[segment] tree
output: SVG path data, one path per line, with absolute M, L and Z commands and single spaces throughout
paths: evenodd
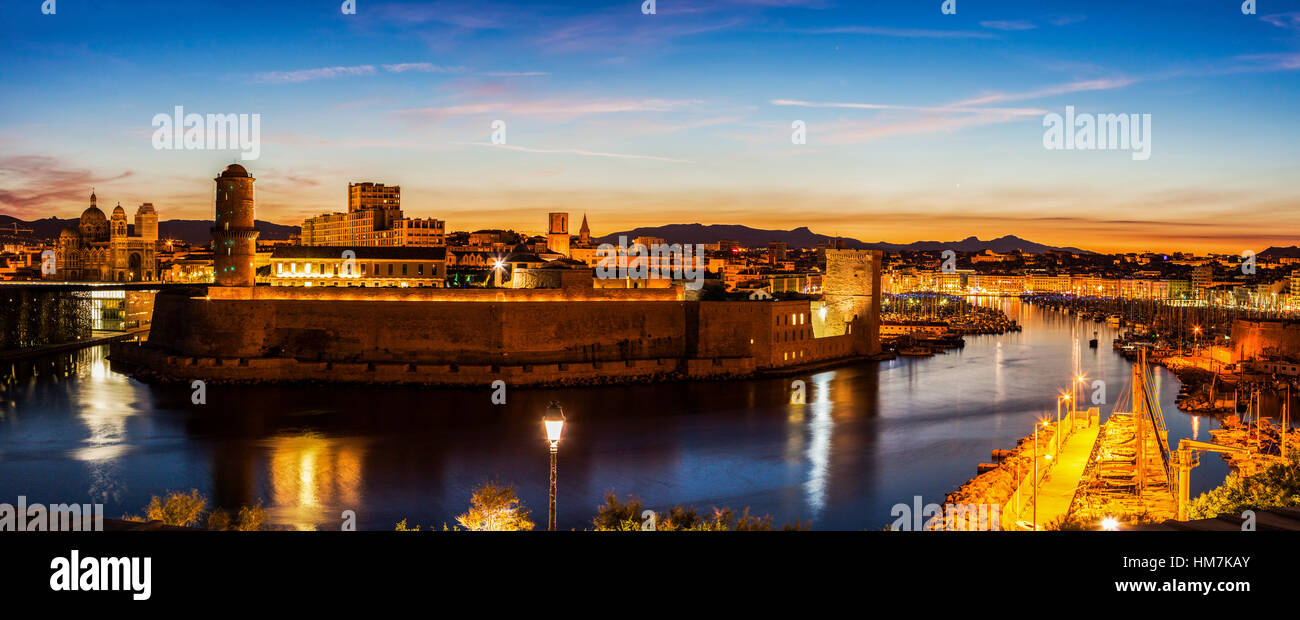
M 207 504 L 206 498 L 196 489 L 192 489 L 188 494 L 177 491 L 168 491 L 165 499 L 152 495 L 150 503 L 146 508 L 146 518 L 151 521 L 161 521 L 166 525 L 186 527 L 192 526 L 198 523 Z
M 522 506 L 513 487 L 490 481 L 484 483 L 474 491 L 468 512 L 457 517 L 459 525 L 469 531 L 525 531 L 533 529 L 534 523 L 529 519 L 530 511 Z
M 1247 509 L 1257 510 L 1267 508 L 1300 506 L 1300 458 L 1292 457 L 1289 462 L 1274 464 L 1264 471 L 1248 477 L 1233 473 L 1226 478 L 1224 484 L 1196 498 L 1188 508 L 1189 519 L 1200 519 L 1213 518 L 1220 514 L 1238 514 Z

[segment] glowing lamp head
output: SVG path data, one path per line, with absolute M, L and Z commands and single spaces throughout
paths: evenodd
M 1101 528 L 1106 531 L 1117 531 L 1118 529 L 1119 523 L 1117 519 L 1109 516 L 1104 518 L 1101 522 Z
M 493 260 L 493 269 L 499 270 L 504 268 L 504 261 L 499 258 Z
M 565 417 L 562 408 L 557 401 L 552 401 L 546 411 L 543 421 L 548 441 L 553 446 L 557 445 L 561 438 L 562 429 L 565 422 Z

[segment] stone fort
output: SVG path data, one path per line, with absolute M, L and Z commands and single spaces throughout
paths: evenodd
M 501 378 L 513 385 L 557 385 L 686 378 L 735 378 L 861 359 L 878 354 L 880 252 L 829 249 L 825 300 L 753 301 L 699 301 L 686 299 L 683 288 L 594 289 L 591 277 L 557 279 L 553 288 L 344 288 L 255 286 L 252 268 L 253 179 L 241 166 L 231 165 L 217 179 L 217 217 L 213 232 L 217 255 L 217 282 L 206 289 L 170 290 L 158 294 L 148 343 L 115 346 L 114 359 L 135 367 L 139 374 L 164 380 L 267 381 L 326 381 L 460 385 L 486 385 Z

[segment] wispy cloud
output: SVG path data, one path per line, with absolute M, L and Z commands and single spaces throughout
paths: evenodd
M 597 50 L 652 49 L 674 39 L 701 35 L 733 28 L 746 23 L 744 19 L 737 17 L 717 17 L 702 19 L 664 19 L 665 6 L 660 5 L 655 20 L 642 19 L 639 13 L 630 19 L 628 14 L 624 12 L 595 15 L 565 22 L 554 27 L 536 39 L 536 44 L 549 51 L 568 52 L 583 52 Z
M 492 113 L 513 116 L 537 117 L 563 120 L 593 115 L 641 112 L 666 112 L 682 109 L 697 102 L 689 100 L 674 100 L 657 98 L 585 100 L 557 98 L 527 101 L 486 101 L 438 107 L 415 108 L 399 111 L 398 116 L 436 120 L 452 117 L 469 116 Z
M 1011 122 L 1024 119 L 1026 115 L 996 111 L 974 111 L 977 113 L 958 116 L 931 115 L 899 121 L 877 122 L 839 122 L 824 134 L 826 144 L 852 144 L 902 135 L 931 134 L 949 133 L 963 129 Z
M 1047 21 L 1053 25 L 1058 26 L 1063 26 L 1084 21 L 1088 18 L 1083 15 L 1064 15 L 1050 18 Z
M 1038 26 L 1027 20 L 990 20 L 988 21 L 981 21 L 980 25 L 985 28 L 1006 31 L 1019 31 L 1035 29 Z
M 675 163 L 691 163 L 690 160 L 658 156 L 617 153 L 603 152 L 580 149 L 547 149 L 527 147 L 513 145 L 476 142 L 458 143 L 467 145 L 488 147 L 521 152 L 540 154 L 569 155 L 609 158 L 647 160 Z
M 388 64 L 382 65 L 385 71 L 393 73 L 401 73 L 413 71 L 417 72 L 434 73 L 458 73 L 466 71 L 466 68 L 462 66 L 441 66 L 426 62 L 418 62 L 414 63 L 410 63 Z
M 802 34 L 825 35 L 849 34 L 908 38 L 965 39 L 989 39 L 997 37 L 990 33 L 974 31 L 922 29 L 869 26 L 843 26 L 838 27 L 815 29 L 804 29 L 794 31 Z
M 95 175 L 90 169 L 64 167 L 62 160 L 56 157 L 28 155 L 0 157 L 0 204 L 10 215 L 26 219 L 47 216 L 52 213 L 67 212 L 69 203 L 81 204 L 86 202 L 91 186 L 128 178 L 134 174 L 130 171 L 107 177 Z
M 517 72 L 505 71 L 492 71 L 480 73 L 480 75 L 491 77 L 524 77 L 547 76 L 551 74 L 549 72 L 535 71 L 521 71 Z
M 355 76 L 372 75 L 376 73 L 375 67 L 371 65 L 362 65 L 358 66 L 340 66 L 288 71 L 277 71 L 254 74 L 253 81 L 260 83 L 299 83 L 308 81 Z
M 788 99 L 775 99 L 770 101 L 771 105 L 815 108 L 903 112 L 903 118 L 874 119 L 867 121 L 838 121 L 824 132 L 826 144 L 855 143 L 899 135 L 946 133 L 968 128 L 1019 121 L 1027 117 L 1041 117 L 1047 110 L 1030 107 L 987 107 L 991 104 L 1040 98 L 1068 93 L 1119 88 L 1135 82 L 1128 78 L 1109 78 L 1060 84 L 1029 91 L 1010 93 L 990 93 L 978 97 L 936 106 L 897 105 L 868 102 L 817 102 Z
M 1238 60 L 1245 61 L 1246 65 L 1237 67 L 1242 70 L 1269 71 L 1286 71 L 1300 69 L 1300 53 L 1276 53 L 1272 54 L 1258 54 L 1237 56 Z
M 1261 20 L 1278 27 L 1293 30 L 1300 31 L 1300 11 L 1296 12 L 1292 12 L 1266 15 L 1260 17 Z
M 917 106 L 886 104 L 842 102 L 815 102 L 785 99 L 770 100 L 771 105 L 816 108 L 879 110 L 896 110 L 941 113 L 949 112 L 956 113 L 995 113 L 1026 116 L 1043 114 L 1047 111 L 1037 108 L 985 108 L 963 107 L 957 104 L 945 106 Z
M 1033 99 L 1078 92 L 1108 90 L 1125 87 L 1139 81 L 1135 78 L 1122 77 L 1118 78 L 1105 78 L 1090 80 L 1083 80 L 1055 85 L 1035 90 L 1015 93 L 1006 93 L 996 92 L 949 104 L 953 107 L 960 107 L 984 105 L 995 103 Z

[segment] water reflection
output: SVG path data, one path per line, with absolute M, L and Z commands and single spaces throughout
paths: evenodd
M 271 492 L 271 520 L 301 530 L 313 530 L 320 523 L 339 518 L 343 510 L 357 510 L 363 506 L 362 481 L 363 460 L 365 456 L 363 442 L 351 439 L 328 438 L 312 432 L 302 434 L 277 436 L 266 443 L 269 453 L 269 472 Z
M 831 416 L 832 406 L 830 394 L 834 371 L 813 374 L 813 397 L 810 404 L 811 418 L 808 424 L 809 444 L 806 454 L 809 469 L 808 480 L 804 484 L 807 494 L 807 502 L 812 512 L 811 517 L 815 520 L 819 518 L 824 507 L 827 480 L 829 475 L 833 421 Z
M 1110 402 L 1102 407 L 1105 416 L 1127 384 L 1130 365 L 1110 350 L 1111 328 L 1022 305 L 1016 300 L 983 299 L 1003 307 L 1026 327 L 1022 333 L 968 337 L 966 347 L 929 358 L 847 366 L 801 376 L 733 382 L 677 383 L 573 389 L 514 389 L 503 407 L 490 405 L 490 391 L 401 388 L 209 386 L 207 405 L 192 405 L 188 386 L 145 386 L 105 367 L 103 348 L 9 368 L 8 396 L 15 401 L 0 420 L 0 498 L 24 494 L 52 501 L 104 501 L 107 514 L 139 513 L 151 495 L 194 487 L 228 510 L 262 501 L 272 524 L 299 529 L 337 529 L 342 510 L 355 510 L 362 529 L 390 529 L 398 520 L 437 528 L 465 510 L 474 486 L 490 478 L 514 485 L 528 508 L 545 512 L 548 456 L 540 418 L 550 400 L 561 400 L 569 420 L 559 456 L 559 527 L 586 528 L 607 492 L 638 496 L 652 508 L 727 506 L 773 516 L 777 524 L 810 519 L 816 529 L 876 529 L 890 521 L 890 506 L 919 497 L 938 503 L 996 449 L 1011 447 L 1041 416 L 1054 416 L 1054 399 L 1079 374 L 1105 382 Z M 1179 382 L 1158 367 L 1154 384 L 1167 417 L 1171 444 L 1200 432 L 1200 421 L 1173 408 Z M 1215 486 L 1227 468 L 1217 459 L 1205 459 L 1193 474 L 1193 493 Z M 806 404 L 791 403 L 791 380 L 806 381 Z M 1105 347 L 1087 348 L 1094 328 Z

